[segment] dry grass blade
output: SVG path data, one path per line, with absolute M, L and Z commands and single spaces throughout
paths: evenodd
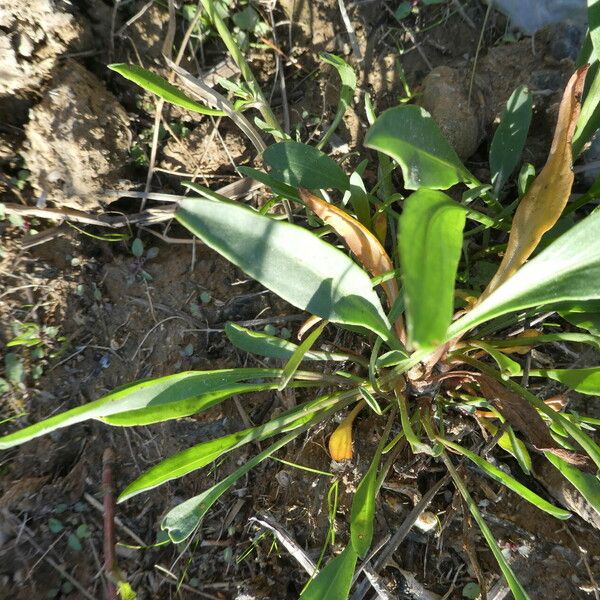
M 512 427 L 520 431 L 537 450 L 551 452 L 569 463 L 584 469 L 588 470 L 590 466 L 590 461 L 587 456 L 558 447 L 550 434 L 548 427 L 537 411 L 528 401 L 517 394 L 509 390 L 496 380 L 484 374 L 478 374 L 477 378 L 482 394 L 502 415 Z
M 382 245 L 374 234 L 358 221 L 344 211 L 316 196 L 304 188 L 299 188 L 299 195 L 306 204 L 322 221 L 331 226 L 370 274 L 375 277 L 394 270 L 394 266 L 390 258 Z M 396 279 L 392 278 L 382 283 L 388 302 L 390 309 L 398 296 L 398 285 Z M 401 340 L 405 340 L 404 326 L 400 317 L 395 324 L 396 331 Z
M 516 272 L 526 261 L 538 245 L 543 235 L 554 226 L 562 213 L 570 194 L 574 178 L 572 167 L 572 149 L 571 144 L 581 106 L 581 97 L 588 67 L 586 64 L 575 72 L 570 79 L 565 90 L 560 106 L 557 124 L 552 144 L 547 162 L 522 199 L 515 213 L 506 251 L 499 268 L 479 300 L 486 297 Z

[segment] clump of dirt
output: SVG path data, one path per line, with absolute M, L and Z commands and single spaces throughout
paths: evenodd
M 307 0 L 281 0 L 280 4 L 287 17 L 298 29 L 294 39 L 310 46 L 315 50 L 333 51 L 336 46 L 336 26 L 338 22 L 338 10 L 334 3 L 318 2 Z
M 446 138 L 454 148 L 460 158 L 467 159 L 476 151 L 480 141 L 480 135 L 477 115 L 469 100 L 462 76 L 458 70 L 445 66 L 441 66 L 432 70 L 423 81 L 422 90 L 421 104 L 432 116 L 439 126 Z
M 84 210 L 95 210 L 101 206 L 100 197 L 102 190 L 116 185 L 119 181 L 123 166 L 128 160 L 128 149 L 130 145 L 130 134 L 126 112 L 115 98 L 96 77 L 75 61 L 68 60 L 56 73 L 43 100 L 30 111 L 30 119 L 26 127 L 26 140 L 22 151 L 27 167 L 31 173 L 31 182 L 36 193 L 47 196 L 55 205 Z
M 226 121 L 218 127 L 208 121 L 204 120 L 185 138 L 171 137 L 163 149 L 164 157 L 161 166 L 170 170 L 181 171 L 189 173 L 214 174 L 235 174 L 235 167 L 245 163 L 251 158 L 252 150 L 248 141 L 230 121 Z
M 140 56 L 144 56 L 144 60 L 149 60 L 153 61 L 161 56 L 162 47 L 169 19 L 168 10 L 157 4 L 153 4 L 145 11 L 143 15 L 132 24 L 130 36 L 135 42 L 135 47 Z
M 72 3 L 65 0 L 31 0 L 25 3 L 2 0 L 0 4 L 0 54 L 2 58 L 2 69 L 0 79 L 0 96 L 21 92 L 39 90 L 40 83 L 49 78 L 59 57 L 69 49 L 81 50 L 90 39 L 86 22 L 80 15 L 76 15 Z

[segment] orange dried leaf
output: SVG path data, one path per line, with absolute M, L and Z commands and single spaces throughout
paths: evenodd
M 574 177 L 572 169 L 572 140 L 581 107 L 581 99 L 588 64 L 574 72 L 567 85 L 560 106 L 556 129 L 547 162 L 522 199 L 515 213 L 505 254 L 498 270 L 479 300 L 487 296 L 515 273 L 525 262 L 536 248 L 544 234 L 553 227 L 561 215 L 570 195 Z
M 358 221 L 344 211 L 316 196 L 304 188 L 299 188 L 299 194 L 303 202 L 325 223 L 331 226 L 357 258 L 362 265 L 375 277 L 394 270 L 393 263 L 377 237 Z M 382 283 L 390 309 L 398 296 L 398 285 L 396 279 L 392 278 Z M 400 319 L 396 323 L 396 329 L 401 339 L 404 339 L 403 325 Z
M 365 405 L 365 400 L 359 402 L 337 427 L 329 439 L 328 448 L 332 459 L 336 461 L 351 460 L 353 455 L 352 446 L 353 441 L 352 436 L 352 428 L 354 420 Z

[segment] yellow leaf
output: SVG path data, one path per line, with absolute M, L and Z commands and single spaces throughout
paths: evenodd
M 547 162 L 522 199 L 515 213 L 505 254 L 499 268 L 481 297 L 480 301 L 490 294 L 517 271 L 525 262 L 536 248 L 544 234 L 553 227 L 561 215 L 570 195 L 574 177 L 572 169 L 572 140 L 581 106 L 581 98 L 587 70 L 590 65 L 586 65 L 574 72 L 567 85 L 560 106 L 556 129 Z
M 331 458 L 336 461 L 351 460 L 353 455 L 352 448 L 352 428 L 354 420 L 365 405 L 365 401 L 362 399 L 338 426 L 330 437 L 328 445 Z
M 324 222 L 331 226 L 357 258 L 360 263 L 375 277 L 394 270 L 394 266 L 390 258 L 377 238 L 362 224 L 344 211 L 316 196 L 304 188 L 299 188 L 299 194 L 304 203 Z M 382 283 L 390 309 L 398 296 L 398 285 L 396 279 L 392 278 Z M 404 342 L 405 336 L 402 320 L 399 318 L 396 322 L 395 327 L 400 339 Z

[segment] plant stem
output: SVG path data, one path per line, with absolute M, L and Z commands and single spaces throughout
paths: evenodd
M 258 104 L 258 107 L 265 121 L 270 128 L 285 136 L 279 123 L 268 103 L 249 65 L 245 59 L 240 49 L 223 20 L 218 13 L 215 7 L 213 0 L 201 0 L 202 5 L 208 16 L 238 67 L 245 81 L 248 85 L 254 97 Z

